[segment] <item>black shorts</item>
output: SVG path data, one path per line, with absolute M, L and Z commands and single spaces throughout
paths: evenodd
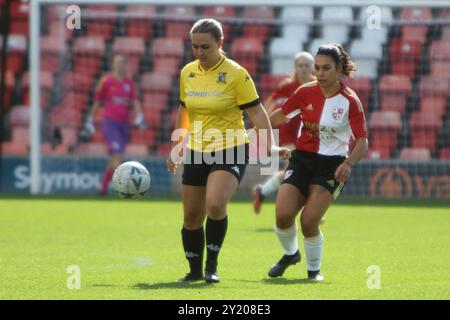
M 208 177 L 211 172 L 220 170 L 229 172 L 235 176 L 240 184 L 244 175 L 249 159 L 249 144 L 245 144 L 233 148 L 225 149 L 220 151 L 208 153 L 197 152 L 189 149 L 187 149 L 186 155 L 183 160 L 184 165 L 183 166 L 182 184 L 193 186 L 206 186 Z
M 283 183 L 287 183 L 297 187 L 304 196 L 308 198 L 309 192 L 309 186 L 313 184 L 319 185 L 324 187 L 332 194 L 335 200 L 339 196 L 344 186 L 345 185 L 335 180 L 334 174 L 337 168 L 347 157 L 341 156 L 326 156 L 314 153 L 303 151 L 294 150 L 290 159 L 289 164 L 285 172 Z

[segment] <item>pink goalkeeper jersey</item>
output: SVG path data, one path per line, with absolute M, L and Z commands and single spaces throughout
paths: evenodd
M 113 74 L 108 74 L 101 79 L 96 89 L 95 101 L 100 103 L 103 108 L 103 117 L 119 121 L 128 122 L 132 105 L 136 98 L 135 85 L 132 79 L 125 77 L 121 80 L 115 78 Z

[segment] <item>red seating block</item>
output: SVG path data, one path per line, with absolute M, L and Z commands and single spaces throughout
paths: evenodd
M 391 111 L 379 111 L 372 113 L 369 124 L 370 130 L 370 144 L 371 148 L 380 149 L 386 149 L 391 150 L 396 147 L 397 139 L 397 135 L 401 128 L 401 118 L 399 112 Z
M 179 39 L 165 38 L 156 38 L 152 43 L 152 53 L 153 59 L 164 57 L 174 57 L 179 59 L 183 58 L 184 50 L 183 40 Z
M 30 121 L 30 108 L 27 106 L 16 106 L 11 109 L 9 122 L 10 121 L 11 126 L 28 126 Z
M 12 128 L 12 142 L 19 143 L 23 143 L 28 145 L 30 140 L 30 134 L 29 127 L 27 126 L 17 126 Z
M 432 13 L 430 8 L 403 8 L 400 13 L 400 20 L 405 21 L 417 22 L 420 21 L 432 21 Z M 402 38 L 405 40 L 415 40 L 424 43 L 426 40 L 426 35 L 428 30 L 428 26 L 407 25 L 402 27 Z
M 41 154 L 45 156 L 63 156 L 68 154 L 68 148 L 67 146 L 63 144 L 60 144 L 56 145 L 53 149 L 50 143 L 44 143 L 42 144 L 41 145 Z
M 262 57 L 264 53 L 263 48 L 264 50 L 262 39 L 254 38 L 249 38 L 243 37 L 245 38 L 237 38 L 233 41 L 231 49 L 232 56 L 236 59 L 246 60 L 250 60 L 259 61 L 261 57 Z
M 381 77 L 379 84 L 379 95 L 381 110 L 390 111 L 398 111 L 402 112 L 405 110 L 407 97 L 408 97 L 411 91 L 411 82 L 410 78 L 404 75 L 385 75 Z
M 67 107 L 55 106 L 51 112 L 50 117 L 51 126 L 55 127 L 57 126 L 62 127 L 71 126 L 79 128 L 81 124 L 82 116 L 81 111 Z
M 88 36 L 99 36 L 107 39 L 111 38 L 114 26 L 117 19 L 115 13 L 117 9 L 116 5 L 91 5 L 82 12 L 93 17 L 87 20 L 86 24 L 87 24 L 86 28 Z
M 431 62 L 431 66 L 430 67 L 432 76 L 450 79 L 450 60 L 446 61 L 435 61 Z
M 401 160 L 420 161 L 427 161 L 431 160 L 431 155 L 430 150 L 429 150 L 425 148 L 405 148 L 401 150 L 399 157 Z
M 144 144 L 127 144 L 125 148 L 125 155 L 129 156 L 140 157 L 147 157 L 148 155 L 148 147 Z
M 442 148 L 440 152 L 440 157 L 438 157 L 442 160 L 450 160 L 450 148 Z
M 143 95 L 142 104 L 144 109 L 160 110 L 164 110 L 167 109 L 168 103 L 168 94 L 166 93 L 147 93 Z
M 231 19 L 236 17 L 236 11 L 234 7 L 230 6 L 208 6 L 204 8 L 203 12 L 203 16 L 213 18 L 218 20 L 221 21 L 222 25 L 223 32 L 225 40 L 229 39 L 231 35 L 232 26 L 229 22 L 228 24 L 226 19 Z
M 174 76 L 178 75 L 180 71 L 180 65 L 181 59 L 177 57 L 170 57 L 166 58 L 157 58 L 157 59 L 152 62 L 154 62 L 154 66 L 153 71 L 157 73 L 164 73 L 173 77 Z
M 437 117 L 441 118 L 444 114 L 446 110 L 447 101 L 445 97 L 440 97 L 426 96 L 421 98 L 420 105 L 420 111 L 422 114 L 427 113 L 433 114 Z
M 88 74 L 85 74 L 68 71 L 64 73 L 62 81 L 63 88 L 68 92 L 73 90 L 80 92 L 91 92 L 94 86 L 94 81 L 93 77 Z
M 281 81 L 285 79 L 286 79 L 286 75 L 281 75 L 263 74 L 260 79 L 258 87 L 260 92 L 263 99 L 267 99 L 278 87 Z
M 357 77 L 351 78 L 347 77 L 344 81 L 346 86 L 347 86 L 353 90 L 354 90 L 357 95 L 360 99 L 364 109 L 367 113 L 367 108 L 372 88 L 370 79 L 366 77 Z
M 144 39 L 150 39 L 152 36 L 152 31 L 154 23 L 156 12 L 156 7 L 152 5 L 128 5 L 125 11 L 128 16 L 133 16 L 133 18 L 125 20 L 126 32 L 127 35 L 133 37 L 140 37 Z
M 3 155 L 20 156 L 26 156 L 28 153 L 28 145 L 24 143 L 8 142 L 2 142 L 1 145 L 2 153 Z
M 449 96 L 450 88 L 449 82 L 448 78 L 439 77 L 431 75 L 429 76 L 425 76 L 421 78 L 419 87 L 421 96 L 422 97 L 426 96 L 441 97 L 447 98 Z
M 165 23 L 166 35 L 169 38 L 177 38 L 183 40 L 189 39 L 189 33 L 192 26 L 192 21 L 187 21 L 184 19 L 191 17 L 194 21 L 195 17 L 195 8 L 188 6 L 165 6 L 164 14 L 167 19 Z
M 76 154 L 80 155 L 95 156 L 103 156 L 108 155 L 108 150 L 106 144 L 100 143 L 82 143 L 77 146 L 75 150 Z
M 144 131 L 137 129 L 133 129 L 132 132 L 131 143 L 134 144 L 144 144 L 150 147 L 151 147 L 155 146 L 156 142 L 156 135 L 155 131 L 151 130 L 144 130 Z
M 273 7 L 263 6 L 258 7 L 245 7 L 243 13 L 243 18 L 248 19 L 253 19 L 254 22 L 244 25 L 243 30 L 245 37 L 258 38 L 265 41 L 270 34 L 271 27 L 273 26 L 269 23 L 264 23 L 263 20 L 271 20 L 275 18 L 275 13 Z M 258 19 L 263 23 L 259 23 Z
M 149 72 L 143 74 L 140 81 L 141 87 L 141 93 L 150 92 L 168 93 L 173 89 L 172 82 L 172 77 L 170 74 L 153 72 Z
M 450 40 L 436 40 L 431 43 L 430 48 L 429 55 L 430 61 L 442 60 L 445 61 L 450 61 Z
M 390 157 L 390 150 L 387 148 L 380 148 L 378 149 L 370 148 L 366 154 L 365 157 L 365 159 L 389 159 Z

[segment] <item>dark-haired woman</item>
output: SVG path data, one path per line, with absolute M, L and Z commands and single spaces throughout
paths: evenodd
M 301 132 L 284 175 L 284 179 L 277 195 L 275 232 L 285 252 L 280 260 L 272 266 L 268 273 L 270 277 L 282 276 L 286 268 L 299 262 L 301 258 L 297 241 L 297 226 L 295 221 L 297 213 L 301 211 L 300 221 L 306 258 L 308 278 L 317 281 L 325 279 L 320 272 L 322 258 L 323 236 L 319 228 L 320 221 L 331 204 L 339 195 L 350 175 L 352 168 L 367 152 L 368 146 L 365 116 L 361 103 L 354 91 L 344 85 L 339 79 L 343 76 L 352 76 L 356 68 L 350 57 L 339 44 L 321 45 L 316 54 L 314 64 L 317 81 L 303 85 L 271 117 L 273 126 L 285 122 L 294 115 L 300 114 L 301 122 Z M 349 140 L 352 135 L 355 139 L 355 147 L 349 155 Z

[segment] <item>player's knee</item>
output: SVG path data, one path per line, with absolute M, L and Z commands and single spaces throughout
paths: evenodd
M 319 228 L 319 223 L 315 220 L 302 217 L 301 222 L 301 226 L 302 232 L 305 237 L 312 237 L 318 234 Z
M 199 228 L 200 228 L 203 223 L 203 215 L 195 212 L 192 212 L 188 211 L 184 213 L 184 227 L 190 230 L 195 230 Z
M 292 226 L 292 225 L 295 221 L 295 213 L 289 212 L 291 211 L 284 209 L 286 208 L 281 208 L 277 207 L 276 212 L 276 224 L 278 228 L 282 229 L 286 229 Z
M 219 201 L 211 200 L 213 201 L 207 201 L 206 204 L 206 210 L 208 214 L 208 216 L 215 218 L 222 218 L 226 213 L 226 204 Z

